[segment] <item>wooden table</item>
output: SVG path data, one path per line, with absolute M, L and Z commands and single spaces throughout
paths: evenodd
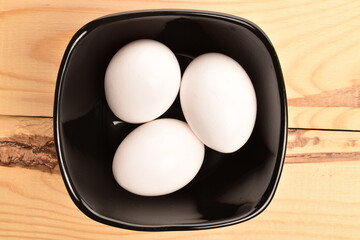
M 360 239 L 360 0 L 326 1 L 296 0 L 292 1 L 264 0 L 219 1 L 213 0 L 203 1 L 189 0 L 171 1 L 153 0 L 120 1 L 80 0 L 74 1 L 0 0 L 0 231 L 0 239 L 200 239 Z M 75 207 L 66 191 L 60 175 L 55 155 L 52 130 L 52 115 L 54 88 L 58 69 L 65 48 L 72 35 L 83 25 L 93 19 L 111 13 L 131 10 L 160 8 L 201 9 L 227 13 L 244 17 L 256 23 L 268 34 L 278 53 L 286 82 L 289 108 L 289 137 L 286 160 L 278 190 L 270 206 L 256 218 L 241 224 L 212 230 L 177 232 L 139 232 L 119 229 L 100 224 L 86 217 Z

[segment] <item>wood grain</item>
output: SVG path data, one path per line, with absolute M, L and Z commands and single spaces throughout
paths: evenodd
M 0 239 L 123 239 L 127 240 L 204 239 L 247 239 L 251 240 L 270 239 L 293 239 L 360 240 L 360 34 L 360 1 L 356 0 L 288 0 L 284 1 L 272 0 L 230 0 L 226 1 L 210 0 L 142 0 L 126 1 L 110 0 L 104 1 L 96 0 L 60 1 L 22 0 L 14 1 L 0 0 Z M 112 13 L 143 9 L 175 9 L 207 10 L 228 13 L 246 18 L 258 24 L 267 34 L 276 48 L 283 70 L 288 98 L 290 127 L 299 129 L 290 129 L 285 163 L 280 183 L 274 199 L 268 208 L 256 218 L 241 224 L 212 230 L 177 232 L 138 232 L 114 228 L 96 222 L 83 215 L 72 202 L 61 178 L 54 147 L 52 125 L 53 97 L 58 68 L 64 51 L 71 37 L 81 26 L 98 17 Z M 332 131 L 339 128 L 347 131 Z
M 52 171 L 57 165 L 56 155 L 53 136 L 53 118 L 25 117 L 0 116 L 0 166 L 19 166 L 47 171 Z M 290 129 L 288 137 L 286 163 L 315 163 L 339 161 L 360 161 L 360 132 L 338 131 L 305 130 L 297 129 Z
M 37 0 L 29 1 L 12 1 L 0 0 L 0 115 L 37 116 L 52 116 L 54 88 L 59 65 L 65 48 L 72 35 L 82 26 L 93 19 L 110 13 L 144 9 L 178 8 L 185 9 L 198 9 L 223 12 L 247 18 L 259 25 L 268 35 L 277 50 L 283 69 L 289 101 L 289 127 L 332 129 L 360 129 L 360 0 L 327 0 L 313 1 L 305 0 L 279 1 L 275 0 L 265 1 L 261 0 L 225 1 L 210 0 L 204 1 L 187 0 L 173 1 L 146 1 L 142 0 L 128 1 L 105 1 L 95 0 L 90 3 L 84 0 L 74 1 L 64 1 L 56 0 L 46 3 Z
M 44 161 L 42 152 L 34 151 L 52 140 L 52 118 L 18 117 L 0 116 L 0 238 L 11 239 L 157 239 L 232 239 L 243 236 L 247 239 L 355 239 L 359 239 L 360 235 L 360 162 L 360 132 L 348 131 L 329 131 L 289 129 L 289 135 L 286 160 L 280 184 L 274 199 L 266 211 L 254 219 L 238 225 L 211 230 L 180 232 L 160 232 L 154 233 L 130 231 L 106 226 L 89 219 L 78 210 L 72 202 L 64 186 L 54 154 L 47 155 L 50 161 Z M 13 159 L 24 151 L 28 152 L 15 160 Z M 53 145 L 46 149 L 53 153 Z
M 210 230 L 179 232 L 158 232 L 154 233 L 130 231 L 106 226 L 89 219 L 78 210 L 68 195 L 58 171 L 52 173 L 17 167 L 0 167 L 0 239 L 122 239 L 126 240 L 169 239 L 192 239 L 196 240 L 207 239 L 221 240 L 238 239 L 260 240 L 265 239 L 273 240 L 284 239 L 302 240 L 306 239 L 335 240 L 358 240 L 360 236 L 360 182 L 359 178 L 360 166 L 360 160 L 348 161 L 338 155 L 333 162 L 309 163 L 307 157 L 295 164 L 285 164 L 281 180 L 276 194 L 269 207 L 256 218 L 244 223 L 228 227 Z
M 39 169 L 47 171 L 50 171 L 55 168 L 57 164 L 52 125 L 52 118 L 41 118 L 19 117 L 8 117 L 0 116 L 0 166 L 11 166 L 15 165 Z

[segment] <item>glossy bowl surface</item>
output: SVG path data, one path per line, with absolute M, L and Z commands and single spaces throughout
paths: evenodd
M 60 68 L 56 88 L 54 111 L 54 134 L 61 172 L 68 191 L 72 199 L 81 211 L 94 220 L 118 227 L 139 230 L 185 230 L 206 229 L 234 224 L 250 219 L 264 210 L 272 199 L 280 177 L 284 160 L 287 136 L 287 110 L 285 89 L 280 65 L 275 51 L 266 35 L 254 24 L 241 18 L 213 12 L 178 10 L 157 10 L 115 14 L 92 21 L 79 30 L 70 41 L 65 53 Z M 241 64 L 252 80 L 256 93 L 258 105 L 257 119 L 254 130 L 248 142 L 237 153 L 223 154 L 207 148 L 203 165 L 195 179 L 184 188 L 171 194 L 157 197 L 145 197 L 134 195 L 121 188 L 114 179 L 111 166 L 114 153 L 120 142 L 138 125 L 121 122 L 110 110 L 104 96 L 104 76 L 107 65 L 114 54 L 123 46 L 132 41 L 145 38 L 157 40 L 168 46 L 176 55 L 183 71 L 193 58 L 208 52 L 218 52 L 230 56 Z M 184 120 L 178 97 L 171 108 L 160 117 L 174 118 Z

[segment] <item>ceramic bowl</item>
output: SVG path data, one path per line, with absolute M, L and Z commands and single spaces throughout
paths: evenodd
M 252 218 L 264 210 L 272 199 L 279 180 L 284 160 L 287 135 L 287 109 L 284 82 L 279 62 L 275 50 L 264 32 L 253 23 L 242 18 L 218 13 L 199 11 L 171 10 L 156 10 L 115 14 L 97 19 L 89 23 L 79 30 L 71 40 L 65 52 L 59 71 L 56 88 L 54 112 L 54 133 L 60 169 L 69 194 L 76 205 L 84 214 L 97 221 L 114 226 L 127 229 L 160 231 L 165 230 L 186 230 L 205 229 L 230 225 L 242 222 Z M 249 75 L 255 88 L 258 106 L 257 117 L 253 132 L 247 143 L 239 150 L 230 154 L 225 154 L 206 148 L 204 163 L 195 179 L 185 187 L 171 194 L 155 197 L 146 197 L 133 194 L 120 187 L 115 180 L 112 173 L 112 162 L 115 150 L 124 138 L 139 125 L 121 122 L 109 109 L 104 95 L 104 75 L 108 64 L 114 54 L 123 46 L 132 41 L 145 38 L 162 42 L 172 50 L 177 57 L 183 72 L 192 59 L 204 53 L 217 52 L 227 55 L 239 62 Z M 184 120 L 178 97 L 169 110 L 161 116 Z

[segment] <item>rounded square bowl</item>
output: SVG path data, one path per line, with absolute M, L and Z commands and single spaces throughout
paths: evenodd
M 59 71 L 56 88 L 54 111 L 54 132 L 59 164 L 64 181 L 71 198 L 80 210 L 94 220 L 117 227 L 139 230 L 185 230 L 206 229 L 239 223 L 252 218 L 264 210 L 272 199 L 280 177 L 284 160 L 287 136 L 287 110 L 285 89 L 281 69 L 275 50 L 264 32 L 248 20 L 224 14 L 200 11 L 180 10 L 155 10 L 115 14 L 92 21 L 79 30 L 71 40 L 65 52 Z M 241 64 L 251 78 L 256 94 L 258 106 L 256 123 L 249 141 L 239 150 L 230 154 L 225 154 L 206 148 L 204 163 L 195 179 L 184 188 L 171 194 L 155 197 L 146 197 L 134 195 L 121 188 L 116 182 L 112 173 L 112 162 L 114 153 L 121 141 L 138 125 L 125 123 L 119 120 L 110 110 L 105 99 L 104 86 L 104 75 L 108 64 L 112 57 L 123 45 L 138 39 L 152 39 L 164 43 L 175 53 L 183 72 L 192 59 L 206 52 L 218 52 L 230 56 Z M 184 120 L 178 97 L 169 110 L 161 116 Z

